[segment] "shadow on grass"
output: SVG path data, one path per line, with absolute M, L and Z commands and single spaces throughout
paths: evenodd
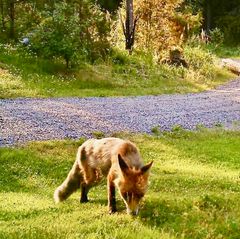
M 184 211 L 184 207 L 178 207 L 175 205 L 169 205 L 169 203 L 163 200 L 161 200 L 153 199 L 155 200 L 147 201 L 144 206 L 145 207 L 140 210 L 139 217 L 143 222 L 148 224 L 149 226 L 153 227 L 157 226 L 158 227 L 162 227 L 167 224 L 172 225 L 179 222 L 181 219 L 182 214 Z

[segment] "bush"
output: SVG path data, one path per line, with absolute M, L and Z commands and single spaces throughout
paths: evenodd
M 210 35 L 211 43 L 218 45 L 221 45 L 223 43 L 224 39 L 224 33 L 218 28 L 214 28 L 216 29 L 210 30 Z
M 46 58 L 62 57 L 65 61 L 67 67 L 73 65 L 80 59 L 84 58 L 93 61 L 98 58 L 104 56 L 109 49 L 109 44 L 107 40 L 107 36 L 109 31 L 109 26 L 105 14 L 103 13 L 95 6 L 86 1 L 83 1 L 82 15 L 78 9 L 78 5 L 69 5 L 66 1 L 55 5 L 53 12 L 47 10 L 42 13 L 42 21 L 33 33 L 28 34 L 31 40 L 30 50 L 37 53 L 37 54 Z
M 226 41 L 227 42 L 232 43 L 239 44 L 240 34 L 240 16 L 239 16 L 240 10 L 238 10 L 239 12 L 237 15 L 226 15 L 220 18 L 217 22 L 217 23 L 221 28 L 224 34 Z
M 184 55 L 186 60 L 189 65 L 189 67 L 195 70 L 201 69 L 202 68 L 206 65 L 210 66 L 214 64 L 214 57 L 211 53 L 204 50 L 199 46 L 200 47 L 185 47 L 184 50 Z

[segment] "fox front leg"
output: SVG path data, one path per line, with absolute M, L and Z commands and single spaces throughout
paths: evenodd
M 109 177 L 108 179 L 108 204 L 109 214 L 115 213 L 117 211 L 116 206 L 116 191 L 115 186 L 113 182 Z
M 88 195 L 89 187 L 89 186 L 85 184 L 82 184 L 81 187 L 81 194 L 80 201 L 81 203 L 85 203 L 89 201 L 88 198 L 87 193 Z

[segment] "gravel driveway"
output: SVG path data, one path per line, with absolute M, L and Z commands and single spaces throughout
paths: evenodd
M 39 99 L 21 99 L 0 100 L 0 147 L 18 144 L 33 140 L 46 140 L 51 139 L 78 138 L 82 136 L 91 137 L 93 131 L 100 131 L 108 134 L 118 131 L 143 132 L 149 133 L 153 127 L 158 126 L 163 130 L 169 130 L 175 125 L 180 125 L 187 129 L 193 129 L 200 124 L 210 127 L 220 123 L 227 127 L 231 126 L 233 122 L 240 122 L 240 78 L 211 91 L 201 93 L 181 95 L 176 94 L 174 95 L 149 96 L 108 98 L 61 98 Z

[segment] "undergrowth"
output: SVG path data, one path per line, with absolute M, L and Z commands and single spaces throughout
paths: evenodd
M 211 54 L 200 48 L 196 47 L 191 49 L 186 47 L 184 55 L 189 64 L 189 68 L 177 67 L 161 64 L 156 64 L 150 56 L 146 54 L 135 52 L 132 56 L 128 56 L 125 52 L 114 51 L 108 60 L 96 62 L 95 64 L 83 62 L 74 68 L 69 70 L 65 69 L 64 63 L 57 59 L 51 60 L 43 60 L 11 46 L 1 45 L 0 52 L 0 98 L 33 97 L 61 97 L 76 96 L 80 97 L 93 96 L 118 96 L 141 95 L 150 95 L 197 92 L 213 88 L 217 85 L 222 84 L 234 76 L 218 67 L 215 59 Z

